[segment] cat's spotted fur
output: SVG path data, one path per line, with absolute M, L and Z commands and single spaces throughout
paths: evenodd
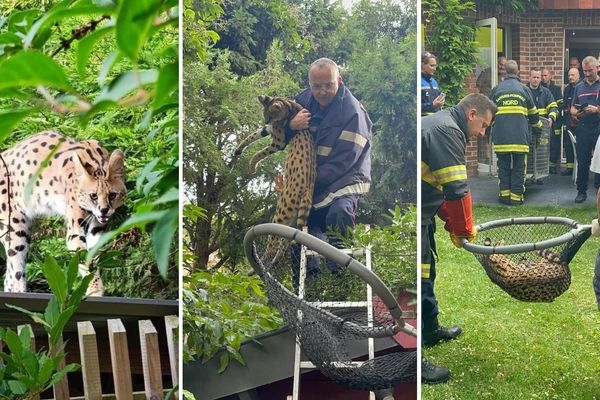
M 3 291 L 12 292 L 26 292 L 25 262 L 30 240 L 29 228 L 35 218 L 47 215 L 60 215 L 64 217 L 67 230 L 67 249 L 74 250 L 93 247 L 97 242 L 107 221 L 118 207 L 123 204 L 125 197 L 123 151 L 115 150 L 111 155 L 95 140 L 76 141 L 54 132 L 43 132 L 24 140 L 1 154 L 0 170 L 0 241 L 6 250 L 7 264 Z M 103 295 L 103 288 L 98 274 L 88 289 L 89 294 Z M 26 199 L 26 187 L 42 163 L 47 159 L 47 165 L 32 184 L 31 195 Z M 82 265 L 79 270 L 83 274 L 89 273 Z

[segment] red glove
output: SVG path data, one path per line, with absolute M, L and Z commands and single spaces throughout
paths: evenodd
M 477 233 L 476 229 L 473 227 L 472 218 L 472 198 L 470 190 L 465 196 L 457 200 L 444 200 L 437 214 L 445 223 L 444 227 L 451 235 L 452 241 L 457 247 L 461 247 L 460 238 L 466 238 L 470 241 L 473 240 Z

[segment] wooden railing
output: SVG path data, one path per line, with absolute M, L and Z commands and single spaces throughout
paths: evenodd
M 138 346 L 138 343 L 128 343 L 128 336 L 124 325 L 120 319 L 106 319 L 108 334 L 109 349 L 103 348 L 98 343 L 98 336 L 92 322 L 88 321 L 77 322 L 77 330 L 79 353 L 79 360 L 83 382 L 83 396 L 70 396 L 69 375 L 53 386 L 54 399 L 58 400 L 79 399 L 94 400 L 111 399 L 123 400 L 152 399 L 163 399 L 166 393 L 178 384 L 178 350 L 177 339 L 178 317 L 173 315 L 164 316 L 165 332 L 161 332 L 166 342 L 166 349 L 160 349 L 159 334 L 152 321 L 148 319 L 138 321 L 139 340 L 139 349 L 135 349 L 141 356 L 144 385 L 144 391 L 134 392 L 132 382 L 131 357 L 130 346 Z M 114 388 L 114 393 L 102 393 L 101 370 L 100 355 L 110 352 L 110 362 L 112 370 L 112 381 Z M 170 381 L 163 382 L 163 367 L 168 366 Z M 161 359 L 161 354 L 168 354 L 168 359 Z M 35 347 L 35 338 L 32 338 Z M 42 395 L 41 399 L 47 398 Z M 23 329 L 24 325 L 18 328 Z

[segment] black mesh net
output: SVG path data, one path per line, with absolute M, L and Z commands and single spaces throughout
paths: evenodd
M 569 288 L 571 280 L 569 264 L 581 246 L 591 234 L 590 229 L 582 229 L 577 222 L 565 218 L 539 217 L 524 217 L 490 222 L 478 226 L 478 234 L 474 242 L 463 246 L 468 250 L 473 252 L 491 280 L 511 296 L 521 301 L 536 302 L 551 302 Z
M 393 352 L 367 359 L 367 338 L 390 338 L 400 330 L 403 323 L 393 319 L 389 308 L 381 300 L 374 301 L 370 316 L 366 303 L 366 282 L 345 265 L 340 265 L 329 258 L 313 253 L 306 256 L 306 274 L 303 297 L 299 296 L 300 286 L 300 267 L 301 249 L 298 244 L 291 244 L 285 254 L 273 263 L 262 261 L 262 254 L 273 253 L 271 248 L 267 252 L 267 242 L 271 246 L 274 240 L 264 235 L 252 239 L 251 262 L 265 283 L 267 295 L 271 303 L 280 313 L 285 322 L 296 334 L 303 353 L 323 374 L 336 382 L 355 389 L 372 390 L 388 388 L 401 383 L 416 382 L 416 351 L 405 351 L 398 346 Z

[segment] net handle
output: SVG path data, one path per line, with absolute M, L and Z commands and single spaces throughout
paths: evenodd
M 405 323 L 403 317 L 403 313 L 395 298 L 380 278 L 361 263 L 333 246 L 319 239 L 314 236 L 291 227 L 274 223 L 267 223 L 254 226 L 249 229 L 245 235 L 243 242 L 246 256 L 252 266 L 258 274 L 262 276 L 265 272 L 262 267 L 254 258 L 253 243 L 258 236 L 271 235 L 282 237 L 291 241 L 295 241 L 311 250 L 315 251 L 337 263 L 346 267 L 352 272 L 357 275 L 364 281 L 371 286 L 375 294 L 379 296 L 382 301 L 389 310 L 391 316 L 397 322 L 399 329 L 416 337 L 416 329 L 409 324 Z
M 490 245 L 490 246 L 474 244 L 470 243 L 466 238 L 460 238 L 463 248 L 472 253 L 488 255 L 493 254 L 514 254 L 545 249 L 553 247 L 567 242 L 578 236 L 583 230 L 591 230 L 591 225 L 583 225 L 574 220 L 564 217 L 515 217 L 511 218 L 491 221 L 476 226 L 477 232 L 483 232 L 488 229 L 510 225 L 539 224 L 549 223 L 570 225 L 573 228 L 568 232 L 557 237 L 534 243 L 525 243 L 509 245 Z

